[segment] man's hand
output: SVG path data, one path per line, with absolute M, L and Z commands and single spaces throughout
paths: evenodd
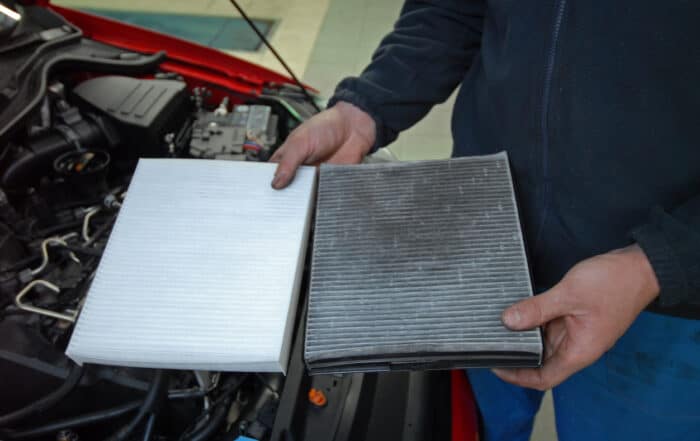
M 522 330 L 545 326 L 545 361 L 540 369 L 494 369 L 494 373 L 504 381 L 525 387 L 543 390 L 556 386 L 573 374 L 596 361 L 605 352 L 610 349 L 629 327 L 638 315 L 658 294 L 660 289 L 654 272 L 646 256 L 636 245 L 590 258 L 574 266 L 556 286 L 542 294 L 515 304 L 505 311 L 502 318 L 505 325 L 514 330 Z
M 364 156 L 369 152 L 375 141 L 376 129 L 374 121 L 368 114 L 349 103 L 339 102 L 334 106 L 314 116 L 293 131 L 282 146 L 271 156 L 271 161 L 279 163 L 272 184 L 272 188 L 279 189 L 286 187 L 292 180 L 299 166 L 303 164 L 316 164 L 322 162 L 327 162 L 345 164 L 361 162 Z

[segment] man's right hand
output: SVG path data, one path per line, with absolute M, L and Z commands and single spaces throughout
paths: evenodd
M 375 141 L 376 133 L 376 127 L 373 119 L 365 112 L 351 104 L 339 101 L 336 105 L 316 115 L 295 129 L 280 148 L 273 155 L 270 160 L 279 163 L 272 182 L 272 188 L 281 189 L 285 187 L 292 181 L 299 166 L 303 164 L 317 164 L 323 162 L 329 162 L 339 164 L 353 164 L 361 162 L 364 156 L 368 154 Z

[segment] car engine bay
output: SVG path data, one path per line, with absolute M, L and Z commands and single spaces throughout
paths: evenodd
M 139 157 L 188 158 L 243 161 L 267 161 L 293 128 L 316 112 L 294 84 L 269 83 L 262 92 L 248 95 L 191 79 L 162 67 L 168 55 L 136 53 L 85 38 L 80 29 L 49 9 L 38 6 L 23 7 L 24 23 L 6 40 L 0 39 L 0 64 L 6 67 L 0 77 L 0 225 L 0 439 L 86 440 L 91 439 L 233 440 L 242 435 L 256 440 L 279 439 L 370 439 L 369 432 L 386 435 L 389 429 L 380 427 L 388 416 L 376 410 L 393 402 L 400 411 L 398 428 L 417 418 L 446 426 L 437 414 L 439 408 L 424 397 L 449 397 L 443 376 L 420 373 L 307 377 L 296 337 L 287 378 L 279 374 L 155 370 L 95 365 L 77 366 L 63 353 L 123 200 Z M 421 428 L 412 439 L 438 439 L 433 429 Z M 325 401 L 306 398 L 309 390 L 323 391 Z M 303 335 L 300 318 L 296 336 Z

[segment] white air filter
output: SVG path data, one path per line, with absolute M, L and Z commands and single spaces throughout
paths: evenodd
M 276 165 L 244 162 L 172 159 L 141 159 L 136 170 L 69 344 L 67 354 L 76 361 L 125 366 L 184 369 L 285 372 L 296 310 L 312 209 L 315 181 L 315 168 L 302 167 L 290 187 L 279 192 L 269 187 Z

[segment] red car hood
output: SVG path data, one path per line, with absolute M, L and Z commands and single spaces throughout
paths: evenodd
M 167 60 L 160 66 L 165 70 L 179 73 L 188 79 L 216 85 L 245 94 L 259 95 L 264 86 L 276 83 L 295 84 L 291 78 L 225 53 L 199 44 L 111 19 L 73 9 L 51 4 L 50 0 L 27 0 L 20 3 L 48 7 L 60 14 L 81 29 L 86 37 L 107 44 L 137 52 L 151 54 L 163 50 L 167 52 Z

